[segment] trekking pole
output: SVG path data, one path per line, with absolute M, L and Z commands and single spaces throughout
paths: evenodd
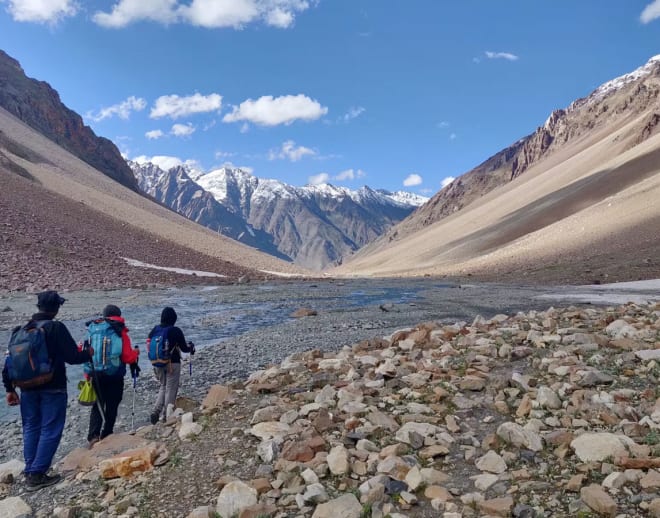
M 92 377 L 92 382 L 96 387 L 97 395 L 96 400 L 96 404 L 102 418 L 101 433 L 104 427 L 105 427 L 106 419 L 105 413 L 103 409 L 101 401 L 103 400 L 103 396 L 100 387 L 100 381 L 97 377 L 93 358 L 91 358 L 90 365 L 91 363 Z
M 137 375 L 133 374 L 133 397 L 132 404 L 131 425 L 131 431 L 135 433 L 134 419 L 135 421 L 135 409 L 136 393 Z

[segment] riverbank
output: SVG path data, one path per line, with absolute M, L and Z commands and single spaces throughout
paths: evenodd
M 520 518 L 585 516 L 660 517 L 660 453 L 657 436 L 660 422 L 658 391 L 660 349 L 660 303 L 599 307 L 588 305 L 492 314 L 461 322 L 436 320 L 385 336 L 372 330 L 372 338 L 344 346 L 338 352 L 311 351 L 289 355 L 284 361 L 214 393 L 218 407 L 192 412 L 196 428 L 174 419 L 168 425 L 144 426 L 133 440 L 147 448 L 150 441 L 167 454 L 152 458 L 161 466 L 124 480 L 109 472 L 87 468 L 51 490 L 27 495 L 18 484 L 9 487 L 9 492 L 26 500 L 38 516 L 51 516 L 57 506 L 60 516 L 190 516 L 250 516 L 331 518 L 335 516 L 381 518 L 389 514 L 401 518 L 512 516 Z M 216 346 L 205 350 L 210 365 L 220 359 Z M 306 327 L 317 317 L 310 317 L 295 322 Z M 102 455 L 102 448 L 95 447 L 91 454 Z
M 362 340 L 384 335 L 428 321 L 445 322 L 471 322 L 478 314 L 489 318 L 497 314 L 514 314 L 520 311 L 543 310 L 551 305 L 570 304 L 599 297 L 598 302 L 606 305 L 612 298 L 660 300 L 660 293 L 643 285 L 633 291 L 601 286 L 576 289 L 557 287 L 514 286 L 488 284 L 455 285 L 425 280 L 361 280 L 339 281 L 328 280 L 313 283 L 281 282 L 231 286 L 85 292 L 70 292 L 59 316 L 68 326 L 77 341 L 84 337 L 84 322 L 100 311 L 105 304 L 114 303 L 122 307 L 133 341 L 143 349 L 141 363 L 142 371 L 135 394 L 135 422 L 138 426 L 146 423 L 157 389 L 144 353 L 144 343 L 149 330 L 157 323 L 163 305 L 173 305 L 179 314 L 178 326 L 200 347 L 190 370 L 190 363 L 184 365 L 180 394 L 200 400 L 212 384 L 244 380 L 252 372 L 283 360 L 290 354 L 315 349 L 325 352 L 333 352 Z M 70 401 L 66 427 L 58 458 L 75 447 L 86 443 L 88 409 L 77 405 L 75 385 L 81 377 L 80 367 L 69 367 Z M 0 297 L 0 308 L 9 307 L 13 310 L 0 313 L 0 343 L 7 343 L 11 326 L 25 321 L 34 309 L 35 295 L 15 294 Z M 9 408 L 0 400 L 0 422 L 8 423 L 0 433 L 0 462 L 16 456 L 22 446 L 17 410 Z M 133 390 L 127 377 L 125 393 L 116 427 L 118 431 L 130 430 Z M 291 314 L 302 306 L 318 312 L 316 316 L 292 319 Z

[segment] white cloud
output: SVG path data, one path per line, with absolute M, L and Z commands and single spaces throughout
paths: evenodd
M 155 130 L 152 130 L 145 133 L 145 137 L 150 140 L 156 140 L 163 137 L 165 135 L 164 132 L 159 129 Z
M 347 170 L 343 171 L 336 175 L 334 179 L 339 181 L 354 180 L 357 178 L 361 178 L 367 175 L 363 170 L 359 169 L 356 170 L 352 169 Z
M 455 180 L 455 177 L 450 176 L 445 178 L 444 178 L 441 183 L 441 188 L 444 188 L 450 184 Z
M 249 174 L 253 174 L 254 170 L 254 168 L 253 167 L 245 166 L 238 166 L 233 163 L 234 162 L 229 161 L 225 161 L 220 167 L 221 168 L 236 169 L 240 169 L 245 172 Z
M 304 156 L 313 156 L 317 154 L 315 150 L 302 146 L 297 146 L 293 140 L 288 140 L 282 144 L 281 149 L 271 149 L 268 156 L 268 160 L 287 159 L 294 162 L 301 160 Z
M 145 109 L 147 105 L 146 99 L 138 98 L 134 96 L 131 96 L 123 101 L 109 107 L 101 108 L 97 114 L 89 112 L 86 114 L 86 118 L 99 122 L 105 119 L 115 116 L 119 117 L 120 119 L 127 120 L 130 118 L 130 114 L 134 111 L 141 111 Z
M 645 24 L 647 24 L 659 18 L 660 18 L 660 0 L 655 0 L 647 5 L 642 12 L 640 16 L 640 21 Z
M 162 169 L 166 171 L 174 167 L 182 165 L 184 161 L 178 157 L 161 155 L 159 156 L 154 156 L 150 157 L 145 155 L 141 155 L 132 159 L 139 164 L 152 163 L 156 165 Z
M 46 23 L 56 23 L 66 17 L 74 16 L 78 9 L 77 3 L 73 0 L 7 0 L 8 5 L 7 10 L 15 21 L 23 22 Z
M 348 110 L 346 114 L 344 114 L 342 118 L 343 122 L 347 123 L 363 114 L 366 110 L 364 107 L 358 106 L 360 107 L 352 107 Z
M 445 129 L 449 127 L 450 125 L 451 124 L 447 121 L 442 121 L 438 123 L 437 122 L 437 127 L 441 129 Z
M 319 174 L 311 176 L 308 179 L 308 183 L 311 185 L 319 185 L 325 183 L 327 183 L 329 179 L 329 175 L 326 173 L 319 173 Z
M 263 96 L 256 100 L 249 99 L 234 107 L 232 112 L 225 115 L 223 121 L 227 123 L 242 121 L 250 122 L 263 126 L 274 126 L 282 124 L 288 125 L 297 120 L 309 121 L 318 119 L 328 113 L 328 108 L 322 106 L 319 102 L 299 93 L 299 95 L 290 95 L 278 97 L 268 96 Z
M 164 171 L 180 166 L 185 165 L 193 169 L 202 171 L 203 167 L 199 161 L 192 159 L 183 160 L 179 157 L 163 155 L 149 156 L 145 155 L 141 155 L 131 159 L 139 164 L 152 163 L 154 164 Z
M 215 158 L 218 159 L 228 158 L 232 157 L 236 155 L 236 153 L 219 150 L 215 152 Z
M 177 95 L 169 95 L 159 97 L 152 108 L 150 113 L 150 117 L 155 119 L 165 117 L 175 119 L 195 114 L 211 112 L 220 110 L 222 106 L 222 96 L 215 93 L 205 96 L 198 93 L 193 95 L 181 97 Z
M 457 134 L 456 133 L 452 133 L 449 135 L 449 139 L 453 141 L 454 140 L 457 138 Z
M 178 0 L 120 0 L 114 4 L 110 13 L 98 11 L 93 16 L 93 20 L 99 25 L 110 28 L 121 28 L 138 21 L 152 21 L 164 24 L 169 24 L 177 21 L 177 15 L 176 11 Z
M 422 184 L 423 180 L 423 178 L 418 174 L 411 174 L 403 180 L 403 185 L 407 187 L 416 186 Z
M 180 0 L 119 0 L 113 6 L 110 13 L 98 11 L 93 18 L 96 23 L 105 27 L 118 28 L 140 21 L 151 21 L 164 24 L 177 23 L 185 23 L 206 28 L 231 28 L 240 29 L 251 23 L 262 22 L 269 26 L 286 29 L 294 24 L 296 15 L 306 10 L 312 5 L 316 4 L 318 0 L 195 0 L 184 2 Z
M 488 59 L 504 59 L 510 61 L 517 61 L 520 57 L 512 53 L 504 52 L 498 52 L 486 51 L 485 54 Z
M 177 137 L 184 137 L 192 135 L 197 129 L 190 123 L 186 124 L 181 124 L 177 123 L 172 126 L 171 130 L 171 134 Z

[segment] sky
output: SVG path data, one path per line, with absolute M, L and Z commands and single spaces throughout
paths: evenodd
M 324 182 L 356 189 L 362 185 L 431 195 L 455 178 L 542 125 L 549 113 L 587 95 L 601 83 L 637 68 L 660 51 L 660 0 L 203 0 L 0 0 L 0 48 L 19 61 L 29 76 L 51 83 L 67 106 L 81 114 L 97 134 L 112 139 L 127 158 L 156 158 L 164 166 L 186 161 L 206 171 L 231 163 L 264 178 L 275 178 L 296 186 Z

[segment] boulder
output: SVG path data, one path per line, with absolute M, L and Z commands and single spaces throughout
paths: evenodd
M 11 497 L 0 500 L 0 517 L 5 518 L 27 518 L 32 516 L 32 509 L 21 497 Z
M 352 494 L 345 494 L 326 503 L 318 505 L 313 513 L 312 518 L 360 518 L 362 511 L 362 507 L 356 497 Z
M 476 462 L 476 466 L 479 470 L 488 472 L 496 474 L 501 474 L 507 470 L 507 466 L 503 458 L 494 451 L 490 449 L 485 455 L 479 458 Z
M 600 485 L 592 484 L 581 489 L 580 494 L 581 500 L 590 508 L 600 515 L 605 516 L 612 517 L 616 516 L 617 506 L 616 502 L 606 493 Z
M 222 489 L 217 502 L 216 511 L 220 516 L 227 517 L 232 517 L 239 514 L 245 509 L 257 504 L 257 490 L 242 481 L 239 480 L 230 482 Z
M 122 478 L 129 477 L 136 473 L 147 471 L 153 468 L 154 462 L 158 455 L 157 449 L 153 446 L 148 446 L 126 451 L 112 458 L 101 461 L 99 465 L 100 474 L 102 478 L 107 479 L 122 477 Z
M 337 475 L 342 475 L 347 473 L 349 469 L 349 454 L 347 449 L 342 445 L 337 445 L 331 449 L 327 457 L 328 466 L 332 474 Z
M 224 403 L 229 401 L 232 395 L 231 390 L 229 387 L 221 385 L 212 385 L 202 403 L 202 408 L 208 410 L 220 408 Z
M 497 435 L 505 442 L 514 446 L 521 447 L 537 452 L 543 450 L 543 443 L 541 437 L 536 433 L 525 429 L 521 426 L 512 422 L 508 422 L 500 425 L 497 430 Z
M 583 462 L 601 462 L 609 458 L 626 455 L 628 451 L 628 447 L 635 442 L 627 437 L 606 432 L 599 433 L 584 433 L 573 440 L 570 445 L 579 459 Z

